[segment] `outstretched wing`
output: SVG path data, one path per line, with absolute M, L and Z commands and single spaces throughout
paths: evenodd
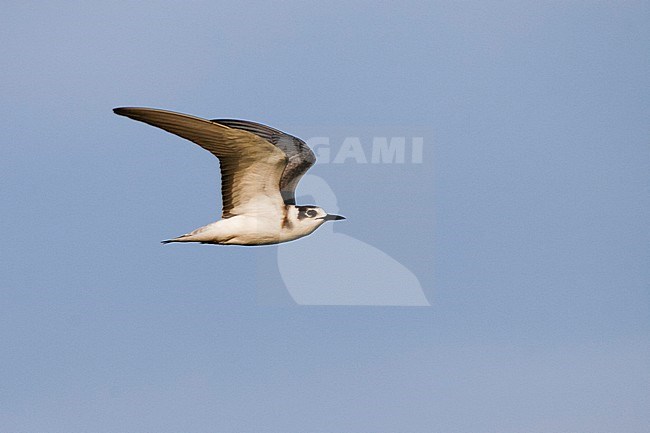
M 233 128 L 204 119 L 184 114 L 149 108 L 115 108 L 114 113 L 155 126 L 193 142 L 215 155 L 220 160 L 223 208 L 222 218 L 245 214 L 260 215 L 273 213 L 284 214 L 284 204 L 279 189 L 280 179 L 287 163 L 287 157 L 283 151 L 257 135 L 238 128 Z
M 238 129 L 252 133 L 275 145 L 287 155 L 288 161 L 280 179 L 280 191 L 285 204 L 290 205 L 295 205 L 295 189 L 300 179 L 315 162 L 316 158 L 314 154 L 304 141 L 298 138 L 262 124 L 249 121 L 232 119 L 214 119 L 210 121 L 229 127 Z

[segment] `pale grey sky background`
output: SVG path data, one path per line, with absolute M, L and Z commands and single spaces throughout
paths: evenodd
M 183 2 L 20 2 L 4 2 L 0 19 L 0 181 L 0 431 L 16 433 L 241 432 L 642 433 L 650 423 L 650 222 L 648 113 L 650 8 L 647 2 L 411 2 L 386 5 L 373 2 L 282 3 Z M 219 204 L 216 160 L 199 148 L 176 137 L 112 114 L 113 106 L 153 106 L 208 117 L 233 117 L 259 121 L 305 138 L 341 132 L 427 131 L 422 164 L 320 164 L 312 172 L 328 181 L 347 220 L 333 229 L 380 249 L 408 267 L 419 278 L 431 308 L 301 307 L 289 303 L 276 263 L 277 250 L 158 244 L 162 240 L 215 220 Z

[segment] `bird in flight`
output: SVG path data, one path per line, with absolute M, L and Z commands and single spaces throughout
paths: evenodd
M 295 202 L 295 189 L 300 179 L 316 160 L 315 156 L 304 141 L 275 129 L 255 122 L 231 119 L 217 119 L 209 120 L 189 115 L 158 109 L 124 107 L 113 109 L 116 114 L 149 124 L 196 143 L 219 159 L 221 173 L 222 219 L 175 238 L 163 241 L 161 243 L 184 242 L 197 242 L 207 244 L 234 245 L 268 245 L 290 241 L 309 235 L 327 221 L 342 220 L 342 216 L 329 214 L 319 207 L 311 205 L 297 206 Z

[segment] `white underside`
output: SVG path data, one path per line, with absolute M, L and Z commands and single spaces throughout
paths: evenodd
M 312 233 L 320 224 L 311 227 L 295 224 L 283 224 L 281 219 L 256 216 L 239 215 L 212 223 L 172 240 L 174 242 L 196 242 L 229 245 L 265 245 L 281 243 L 297 239 Z

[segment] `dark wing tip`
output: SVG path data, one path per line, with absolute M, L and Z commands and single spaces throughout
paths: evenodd
M 118 115 L 130 117 L 135 115 L 142 114 L 143 111 L 165 111 L 156 109 L 141 107 L 117 107 L 113 109 L 114 113 Z M 175 114 L 181 114 L 179 113 L 172 113 Z
M 139 114 L 138 112 L 142 110 L 141 108 L 133 107 L 117 107 L 113 109 L 113 112 L 118 115 L 133 118 Z

